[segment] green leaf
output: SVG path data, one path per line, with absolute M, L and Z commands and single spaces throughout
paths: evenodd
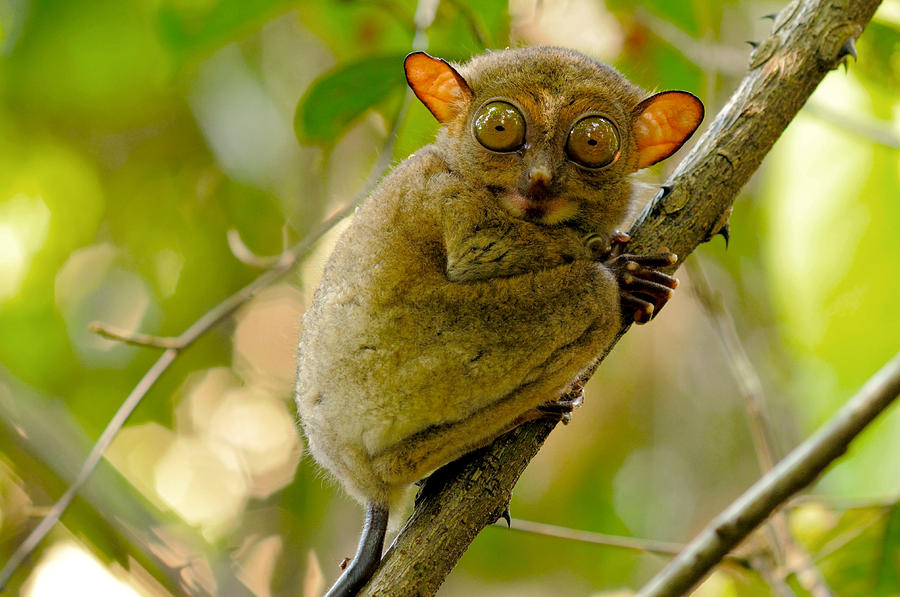
M 410 50 L 415 31 L 414 17 L 417 0 L 403 0 L 376 2 L 321 0 L 305 0 L 295 5 L 300 21 L 304 27 L 325 43 L 334 55 L 340 59 L 349 57 L 379 55 Z
M 394 91 L 402 88 L 405 81 L 403 73 L 403 55 L 390 55 L 367 58 L 338 66 L 315 81 L 300 101 L 295 112 L 294 124 L 295 132 L 301 143 L 333 144 L 347 126 L 368 109 L 385 99 Z
M 428 29 L 429 51 L 446 59 L 466 59 L 472 55 L 480 53 L 489 48 L 502 48 L 509 45 L 509 23 L 508 2 L 501 0 L 449 0 L 439 4 L 436 18 L 433 26 Z
M 157 17 L 160 37 L 176 55 L 183 59 L 195 53 L 206 51 L 220 46 L 225 42 L 230 41 L 258 27 L 268 18 L 285 9 L 287 4 L 286 0 L 258 0 L 254 2 L 244 2 L 240 0 L 216 0 L 218 1 L 194 4 L 168 1 L 160 6 Z
M 881 552 L 877 567 L 877 583 L 874 595 L 888 597 L 900 594 L 900 507 L 894 507 L 885 525 Z

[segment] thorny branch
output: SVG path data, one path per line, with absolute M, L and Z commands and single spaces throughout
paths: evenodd
M 725 227 L 734 198 L 825 75 L 856 52 L 853 44 L 880 4 L 878 0 L 839 1 L 825 0 L 793 0 L 774 18 L 772 34 L 751 52 L 749 70 L 732 97 L 688 156 L 681 162 L 639 224 L 632 229 L 631 251 L 639 253 L 666 246 L 683 258 Z M 491 446 L 444 467 L 429 478 L 427 496 L 419 502 L 409 521 L 386 554 L 378 571 L 361 594 L 432 595 L 482 528 L 501 517 L 517 479 L 555 425 L 537 420 L 500 437 Z M 692 563 L 690 579 L 677 589 L 657 594 L 683 594 L 711 570 L 731 546 L 705 561 Z M 735 539 L 743 538 L 797 488 L 769 504 L 752 528 L 742 529 Z M 835 452 L 829 453 L 822 468 L 839 456 L 847 444 L 841 444 Z M 841 441 L 848 441 L 862 430 L 866 422 Z M 661 580 L 655 586 L 676 586 L 670 580 Z M 683 567 L 685 561 L 678 557 L 673 563 Z M 773 479 L 778 467 L 763 479 Z M 804 451 L 804 458 L 814 457 Z
M 636 19 L 653 33 L 707 73 L 718 73 L 734 78 L 741 77 L 745 71 L 745 51 L 731 46 L 695 38 L 675 25 L 662 19 L 643 9 L 637 9 Z M 892 131 L 891 123 L 851 112 L 847 110 L 841 111 L 813 99 L 803 107 L 803 112 L 845 132 L 863 138 L 867 141 L 893 149 L 900 149 L 900 137 Z M 765 15 L 774 19 L 775 15 Z

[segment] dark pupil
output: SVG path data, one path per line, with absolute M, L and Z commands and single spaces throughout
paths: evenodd
M 587 141 L 589 145 L 594 146 L 598 144 L 597 140 L 591 139 Z
M 495 130 L 503 132 L 506 129 L 501 125 L 497 125 L 495 128 Z

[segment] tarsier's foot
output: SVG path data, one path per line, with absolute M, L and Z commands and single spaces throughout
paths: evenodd
M 583 383 L 578 379 L 568 391 L 559 398 L 555 400 L 548 401 L 524 413 L 514 420 L 509 429 L 513 429 L 526 422 L 541 419 L 546 419 L 568 423 L 574 410 L 582 405 L 584 397 Z
M 624 314 L 633 318 L 634 322 L 641 324 L 646 323 L 652 319 L 673 295 L 673 291 L 678 285 L 678 279 L 656 269 L 673 265 L 677 262 L 677 256 L 664 248 L 657 255 L 634 255 L 622 253 L 623 246 L 631 239 L 628 235 L 617 231 L 611 239 L 609 249 L 603 257 L 605 265 L 613 271 L 619 284 L 621 305 Z
M 582 382 L 578 379 L 569 390 L 558 399 L 546 402 L 535 408 L 535 418 L 543 418 L 560 421 L 567 425 L 571 417 L 572 412 L 583 404 L 584 398 L 584 387 Z

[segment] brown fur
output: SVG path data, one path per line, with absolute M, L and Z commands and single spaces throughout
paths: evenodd
M 635 108 L 647 95 L 612 68 L 570 51 L 552 47 L 490 52 L 456 68 L 472 92 L 459 96 L 435 141 L 398 166 L 368 197 L 335 247 L 313 303 L 303 318 L 296 402 L 312 454 L 360 501 L 389 504 L 403 488 L 440 466 L 491 441 L 525 413 L 563 393 L 619 330 L 621 315 L 616 277 L 585 248 L 584 237 L 591 232 L 608 239 L 626 218 L 633 199 L 629 175 L 637 169 L 637 141 L 632 131 Z M 563 148 L 572 125 L 585 114 L 603 115 L 615 124 L 621 136 L 621 159 L 605 168 L 590 171 L 568 160 Z M 472 115 L 491 98 L 517 105 L 526 120 L 526 146 L 516 153 L 494 153 L 481 146 L 472 133 Z M 561 221 L 549 224 L 533 213 L 515 215 L 499 199 L 505 193 L 528 194 L 528 174 L 540 165 L 552 174 L 545 196 L 567 198 L 576 208 Z

